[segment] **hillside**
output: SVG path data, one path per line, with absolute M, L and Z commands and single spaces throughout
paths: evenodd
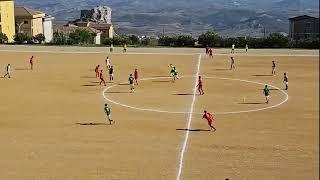
M 197 35 L 208 30 L 213 30 L 218 32 L 223 35 L 232 36 L 248 35 L 259 36 L 263 34 L 264 28 L 268 32 L 288 32 L 288 18 L 296 15 L 307 14 L 317 16 L 319 13 L 318 8 L 319 2 L 316 0 L 260 0 L 258 4 L 256 0 L 176 0 L 172 1 L 164 0 L 75 0 L 71 1 L 67 0 L 57 0 L 53 1 L 45 0 L 40 1 L 36 0 L 16 0 L 16 4 L 22 6 L 27 6 L 41 10 L 56 17 L 56 20 L 72 20 L 80 17 L 80 9 L 90 9 L 98 5 L 105 5 L 110 6 L 113 10 L 113 23 L 116 25 L 118 33 L 131 33 L 143 35 L 158 35 L 164 32 L 167 34 L 178 33 L 183 33 Z

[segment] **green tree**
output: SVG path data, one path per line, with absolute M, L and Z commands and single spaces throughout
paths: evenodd
M 45 41 L 45 36 L 42 34 L 38 34 L 32 38 L 40 44 Z
M 94 33 L 92 33 L 85 29 L 76 29 L 75 31 L 69 34 L 68 44 L 94 44 L 94 38 L 96 34 Z
M 64 33 L 60 32 L 54 32 L 53 35 L 53 39 L 51 43 L 53 44 L 60 45 L 65 45 L 67 43 L 67 39 Z
M 0 33 L 0 44 L 6 43 L 8 41 L 8 37 L 6 36 L 7 35 L 1 32 Z
M 204 47 L 208 45 L 208 46 L 213 47 L 219 47 L 223 44 L 223 40 L 217 33 L 210 31 L 206 32 L 205 34 L 201 34 L 198 39 L 199 44 L 200 44 Z
M 33 40 L 32 42 L 33 38 L 32 37 L 26 34 L 22 33 L 17 33 L 14 37 L 14 41 L 18 44 L 29 43 L 33 43 Z

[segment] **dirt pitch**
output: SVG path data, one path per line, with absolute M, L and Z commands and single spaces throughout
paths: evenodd
M 253 50 L 246 54 L 239 51 L 235 54 L 236 71 L 229 71 L 229 50 L 217 50 L 213 61 L 204 55 L 199 59 L 200 49 L 128 49 L 135 53 L 121 54 L 119 49 L 109 56 L 115 68 L 115 83 L 107 83 L 107 87 L 114 86 L 103 93 L 106 87 L 99 85 L 93 70 L 96 64 L 101 64 L 105 71 L 104 59 L 107 55 L 101 48 L 96 51 L 92 48 L 31 47 L 2 46 L 0 50 L 0 66 L 3 74 L 6 63 L 12 64 L 12 79 L 0 78 L 0 168 L 0 179 L 21 180 L 54 180 L 58 179 L 77 180 L 138 180 L 177 179 L 179 167 L 182 165 L 181 179 L 188 180 L 260 179 L 319 179 L 319 56 L 317 51 Z M 136 86 L 136 93 L 130 95 L 127 83 L 128 75 L 133 72 L 134 68 L 138 68 L 141 78 L 148 78 Z M 205 109 L 215 113 L 217 132 L 209 132 L 206 121 L 201 119 L 201 112 Z M 194 95 L 193 90 L 197 73 L 205 77 L 205 96 Z M 271 103 L 266 105 L 262 94 L 263 84 L 269 84 L 280 88 L 271 90 Z M 170 63 L 175 64 L 182 78 L 173 84 L 168 77 Z M 104 103 L 110 104 L 113 118 L 117 123 L 113 126 L 108 126 L 103 110 Z M 284 71 L 288 73 L 289 81 L 288 102 L 284 90 L 282 80 Z M 33 71 L 28 70 L 28 60 L 31 55 L 35 55 L 35 67 Z M 277 76 L 271 76 L 271 60 L 277 60 Z M 254 112 L 233 113 L 233 112 L 259 110 Z M 189 131 L 185 130 L 190 120 L 191 126 Z M 118 104 L 107 101 L 104 96 L 109 99 Z M 194 109 L 189 116 L 191 105 Z M 125 107 L 120 105 L 129 106 L 140 110 Z M 270 109 L 260 110 L 272 106 L 276 106 Z M 178 162 L 183 155 L 182 164 Z M 185 139 L 188 145 L 184 147 Z

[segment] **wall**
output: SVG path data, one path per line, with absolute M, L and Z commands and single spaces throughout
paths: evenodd
M 13 40 L 15 33 L 15 26 L 14 7 L 14 1 L 12 0 L 2 0 L 0 1 L 1 17 L 1 32 L 5 34 L 8 38 L 9 43 L 15 41 Z
M 45 42 L 48 43 L 52 41 L 53 37 L 53 27 L 52 20 L 55 18 L 51 17 L 49 18 L 45 18 L 43 22 L 44 34 L 45 38 Z
M 111 38 L 112 39 L 114 35 L 114 30 L 112 25 L 111 24 L 108 34 L 109 38 Z
M 311 18 L 313 19 L 308 19 L 297 21 L 293 21 L 289 24 L 291 24 L 291 28 L 293 29 L 291 37 L 293 37 L 293 39 L 303 39 L 316 38 L 316 36 L 319 36 L 319 20 L 315 19 Z
M 21 33 L 28 34 L 26 35 L 32 36 L 31 28 L 32 22 L 33 21 L 29 18 L 30 19 L 26 18 L 16 18 L 16 22 L 17 26 L 16 27 L 16 31 L 17 33 Z M 20 26 L 20 32 L 19 31 L 19 24 Z
M 34 18 L 32 21 L 32 35 L 34 36 L 38 34 L 42 34 L 44 33 L 43 28 L 43 20 L 40 16 L 39 18 Z

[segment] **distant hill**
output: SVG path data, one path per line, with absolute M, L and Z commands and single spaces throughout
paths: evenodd
M 247 35 L 258 36 L 262 36 L 264 29 L 268 32 L 288 32 L 288 18 L 294 16 L 305 14 L 319 16 L 319 4 L 318 0 L 227 0 L 71 0 L 57 0 L 53 1 L 45 0 L 16 0 L 16 4 L 22 6 L 26 6 L 41 10 L 56 17 L 56 20 L 73 20 L 80 17 L 80 10 L 85 9 L 90 9 L 98 5 L 105 5 L 110 6 L 113 10 L 113 22 L 116 26 L 118 33 L 131 33 L 141 35 L 158 35 L 163 33 L 170 34 L 182 33 L 196 35 L 200 34 L 208 30 L 213 30 L 227 36 L 242 36 Z

